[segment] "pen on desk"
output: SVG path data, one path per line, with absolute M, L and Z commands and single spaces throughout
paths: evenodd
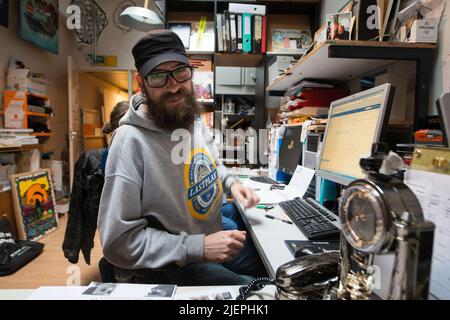
M 265 216 L 266 218 L 279 220 L 288 224 L 294 224 L 291 221 L 283 219 L 267 214 Z

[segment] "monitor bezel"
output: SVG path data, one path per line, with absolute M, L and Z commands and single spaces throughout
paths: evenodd
M 385 84 L 366 90 L 332 102 L 329 110 L 328 120 L 318 161 L 318 168 L 316 172 L 317 175 L 322 178 L 342 185 L 347 186 L 356 179 L 346 178 L 320 169 L 322 157 L 325 147 L 325 143 L 328 135 L 330 119 L 334 109 L 341 105 L 368 95 L 370 95 L 380 91 L 384 92 L 382 107 L 377 122 L 377 128 L 372 143 L 379 142 L 382 138 L 388 123 L 392 104 L 395 93 L 395 88 L 389 83 L 385 83 Z
M 440 119 L 443 138 L 445 147 L 449 147 L 450 133 L 450 92 L 446 92 L 448 93 L 443 93 L 440 97 L 436 102 L 438 112 Z
M 303 159 L 303 145 L 301 141 L 301 134 L 299 140 L 300 154 L 297 165 L 292 172 L 291 172 L 285 168 L 281 168 L 280 165 L 281 153 L 283 149 L 283 147 L 285 143 L 285 138 L 287 129 L 290 129 L 299 128 L 301 133 L 303 129 L 303 125 L 286 125 L 284 128 L 282 143 L 280 147 L 280 149 L 278 157 L 278 169 L 285 174 L 292 176 L 295 172 L 297 166 L 300 165 Z

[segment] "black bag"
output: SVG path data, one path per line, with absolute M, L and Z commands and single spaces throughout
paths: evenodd
M 0 223 L 0 276 L 5 276 L 13 274 L 38 256 L 43 250 L 44 244 L 32 241 L 14 241 L 9 223 L 5 218 Z

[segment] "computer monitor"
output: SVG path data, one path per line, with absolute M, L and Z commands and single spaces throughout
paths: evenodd
M 285 130 L 279 155 L 279 162 L 278 169 L 287 174 L 293 175 L 296 169 L 299 164 L 301 165 L 302 152 L 301 135 L 302 131 L 302 126 L 287 126 Z
M 449 148 L 450 132 L 450 93 L 443 93 L 437 102 L 437 106 L 440 117 L 441 122 L 441 126 L 444 140 L 444 145 Z
M 362 170 L 359 165 L 360 159 L 371 155 L 372 145 L 380 140 L 383 130 L 387 123 L 394 94 L 394 88 L 389 84 L 385 84 L 333 102 L 332 102 L 320 157 L 317 174 L 323 178 L 346 186 L 356 179 L 366 178 L 366 174 Z

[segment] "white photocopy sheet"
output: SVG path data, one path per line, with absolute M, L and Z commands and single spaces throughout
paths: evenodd
M 405 182 L 418 198 L 421 205 L 426 220 L 433 222 L 435 225 L 432 268 L 430 287 L 430 293 L 440 299 L 450 300 L 450 176 L 446 175 L 423 171 L 413 170 L 409 170 L 405 177 Z

